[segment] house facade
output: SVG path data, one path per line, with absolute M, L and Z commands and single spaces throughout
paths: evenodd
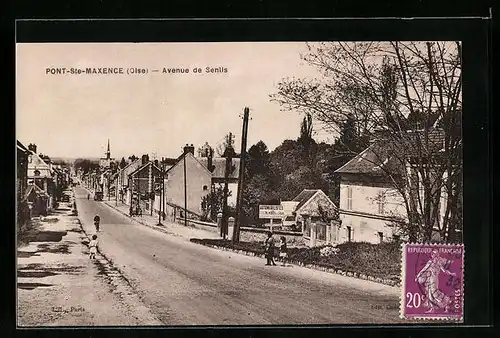
M 202 165 L 207 169 L 211 167 L 211 184 L 215 187 L 224 187 L 226 179 L 225 180 L 226 162 L 226 158 L 222 157 L 217 157 L 213 158 L 209 157 L 200 157 L 197 158 Z M 240 158 L 232 158 L 230 168 L 228 175 L 228 190 L 229 194 L 228 199 L 228 206 L 235 207 L 237 202 L 237 197 L 238 181 L 240 166 Z
M 184 209 L 185 197 L 185 190 L 187 201 L 187 210 L 198 215 L 202 213 L 202 201 L 203 197 L 210 193 L 211 185 L 211 173 L 194 155 L 194 147 L 190 146 L 185 146 L 183 155 L 181 155 L 175 164 L 165 171 L 164 189 L 165 191 L 165 204 L 164 209 L 167 216 L 176 218 L 179 215 L 174 215 L 176 206 Z M 158 211 L 160 204 L 160 194 L 156 194 L 155 209 Z M 186 191 L 184 183 L 184 162 L 186 167 Z
M 401 190 L 396 189 L 393 179 L 403 179 L 415 176 L 414 181 L 399 185 L 405 189 L 405 194 L 422 204 L 424 203 L 423 191 L 418 187 L 422 179 L 411 163 L 404 157 L 396 158 L 393 154 L 396 148 L 390 149 L 390 143 L 382 138 L 373 142 L 370 146 L 336 171 L 341 180 L 340 187 L 340 216 L 343 230 L 342 235 L 348 241 L 361 241 L 376 243 L 400 239 L 402 235 L 396 225 L 396 221 L 408 221 L 407 211 Z M 443 218 L 446 201 L 446 191 L 441 187 L 441 193 L 437 203 L 441 203 L 437 209 L 440 214 L 437 218 L 438 221 Z M 441 141 L 438 134 L 435 138 L 437 147 L 426 146 L 436 153 L 439 153 Z M 397 176 L 398 171 L 407 172 Z M 393 173 L 391 179 L 386 173 Z
M 154 201 L 154 184 L 157 178 L 161 176 L 161 170 L 158 166 L 158 161 L 153 162 L 149 161 L 149 157 L 145 154 L 141 160 L 143 164 L 137 169 L 129 175 L 128 186 L 129 205 L 134 206 L 139 205 L 142 210 L 152 212 Z
M 17 223 L 18 227 L 20 227 L 27 223 L 31 217 L 29 206 L 27 199 L 28 181 L 28 158 L 31 153 L 21 142 L 17 141 L 16 164 L 16 183 L 17 205 L 16 211 L 17 213 Z
M 55 183 L 53 179 L 54 173 L 53 169 L 36 153 L 37 149 L 36 145 L 31 144 L 27 147 L 31 152 L 28 157 L 28 171 L 27 175 L 28 179 L 28 184 L 34 184 L 44 191 L 49 197 L 47 203 L 47 209 L 50 211 L 54 205 L 55 201 Z

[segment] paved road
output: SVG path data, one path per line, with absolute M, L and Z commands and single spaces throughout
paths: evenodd
M 225 252 L 191 243 L 133 223 L 127 218 L 100 202 L 87 201 L 87 191 L 78 186 L 75 191 L 79 216 L 82 222 L 90 228 L 93 216 L 97 213 L 101 216 L 101 232 L 99 238 L 101 249 L 124 273 L 145 303 L 165 325 L 223 325 L 310 324 L 391 323 L 398 322 L 399 304 L 398 290 L 387 286 L 298 267 L 267 267 L 262 259 Z

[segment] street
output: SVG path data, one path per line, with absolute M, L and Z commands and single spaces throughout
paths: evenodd
M 296 266 L 270 267 L 264 265 L 264 260 L 201 246 L 154 230 L 137 224 L 100 202 L 87 199 L 87 191 L 81 187 L 75 187 L 75 195 L 79 217 L 87 233 L 93 233 L 93 216 L 98 213 L 101 218 L 101 230 L 98 234 L 99 250 L 122 272 L 148 308 L 166 325 L 208 325 L 307 324 L 392 323 L 399 322 L 399 289 L 362 280 L 320 272 Z

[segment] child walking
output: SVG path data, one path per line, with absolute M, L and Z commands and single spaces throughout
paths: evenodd
M 98 241 L 97 240 L 97 235 L 94 234 L 92 237 L 92 239 L 89 244 L 90 250 L 90 259 L 95 259 L 95 256 L 97 252 Z
M 287 249 L 286 238 L 283 236 L 280 237 L 279 252 L 279 256 L 282 261 L 282 266 L 286 266 L 286 261 L 288 256 L 287 253 Z

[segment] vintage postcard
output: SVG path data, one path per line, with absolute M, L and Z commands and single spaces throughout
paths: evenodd
M 462 72 L 461 41 L 432 41 L 296 42 L 76 43 L 17 43 L 16 48 L 17 226 L 17 327 L 62 326 L 112 326 L 377 324 L 434 323 L 436 319 L 463 322 L 466 290 L 463 241 Z

